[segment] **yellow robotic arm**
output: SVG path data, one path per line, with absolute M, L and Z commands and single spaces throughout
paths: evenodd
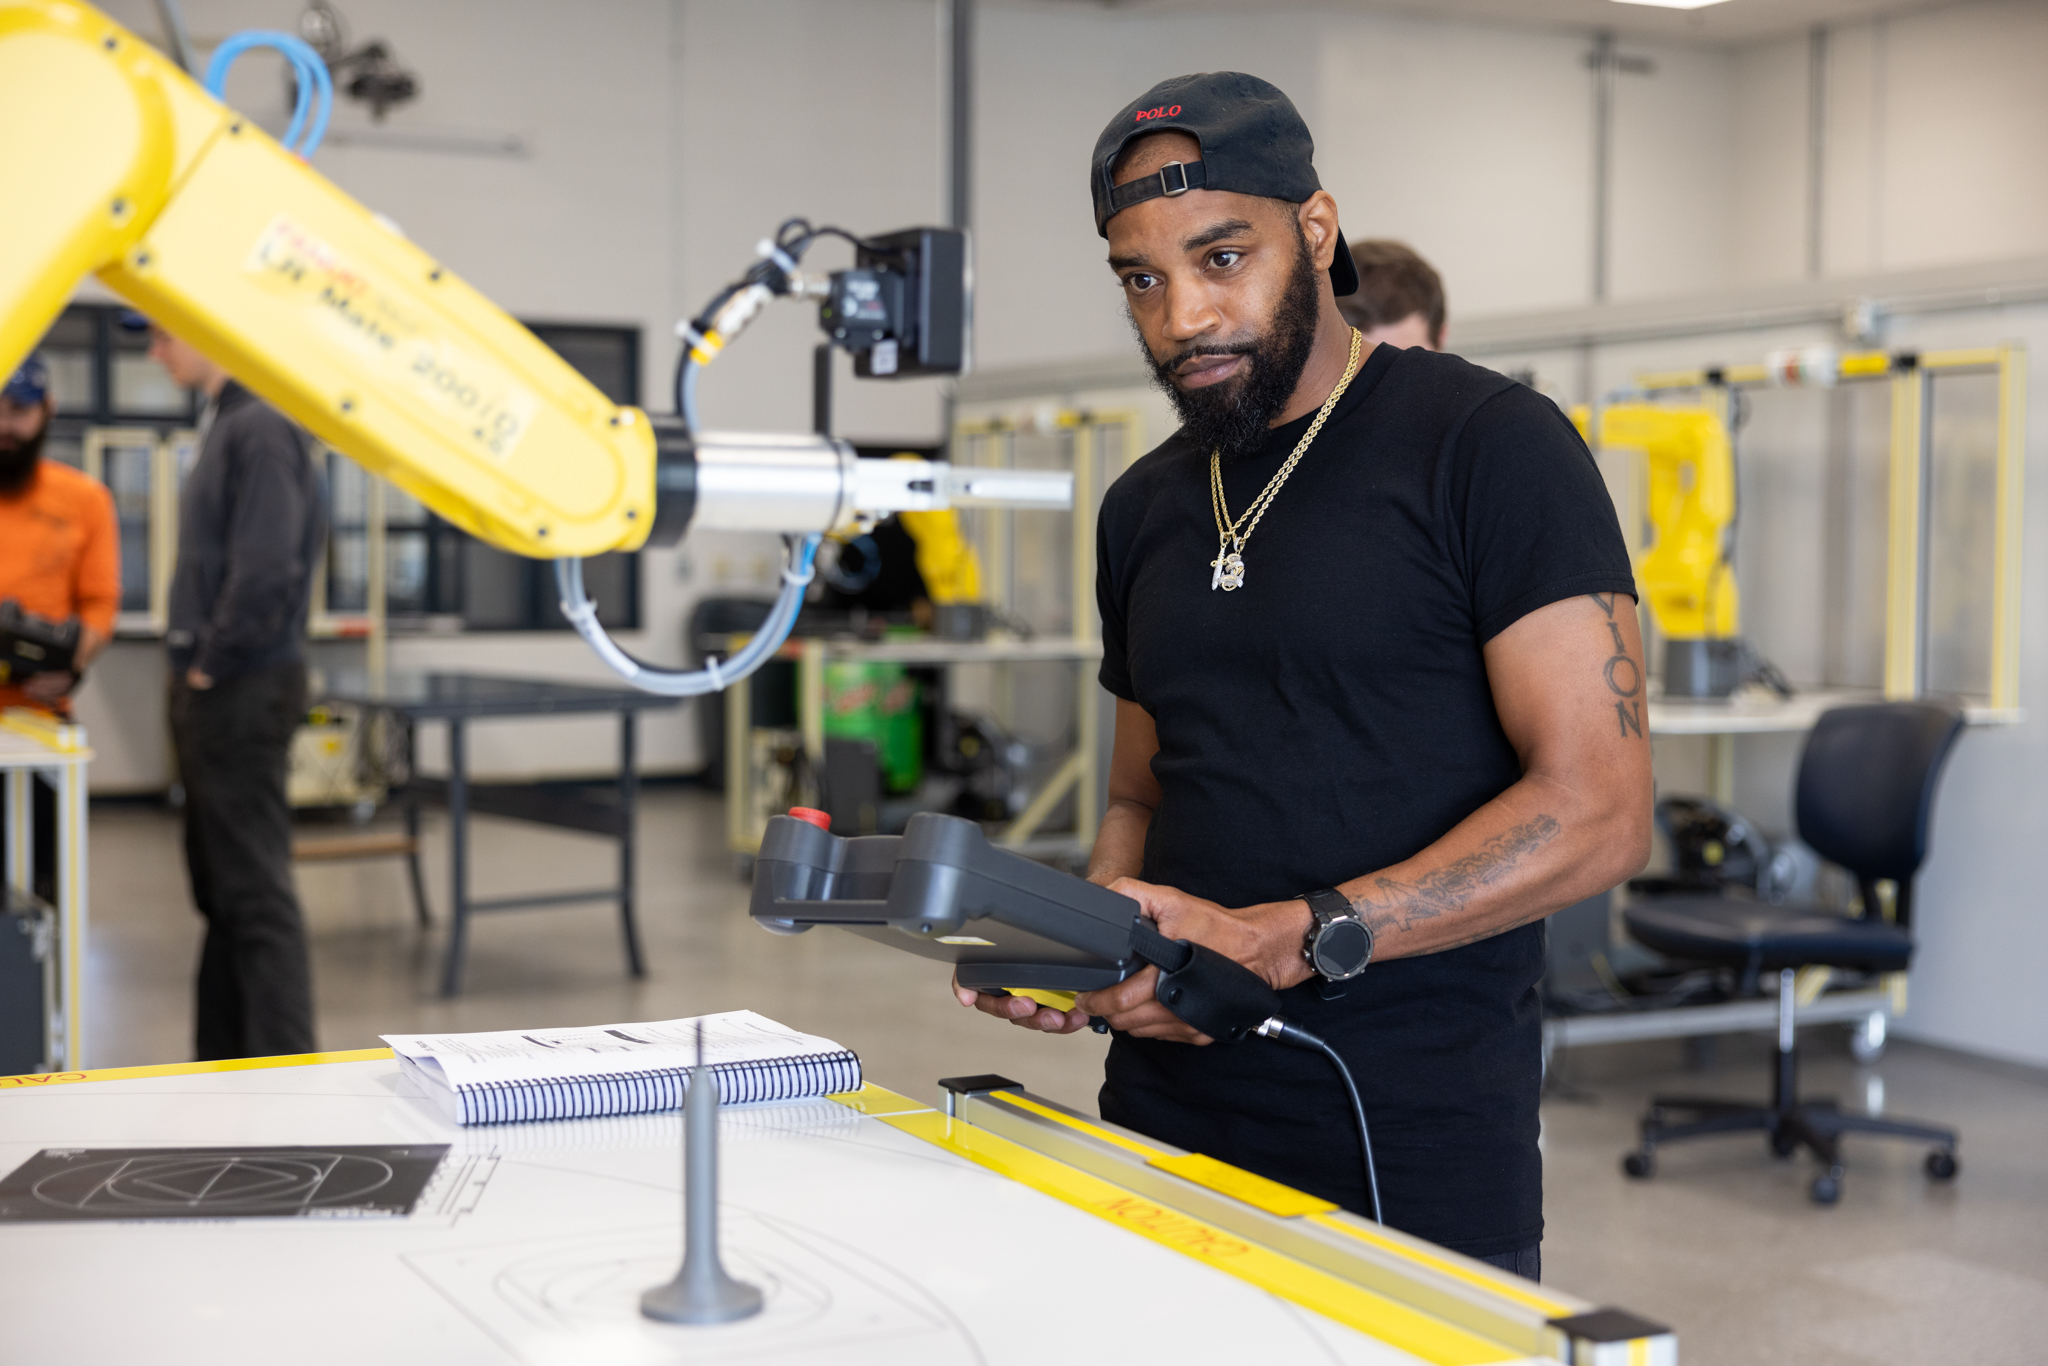
M 106 15 L 75 0 L 0 0 L 0 140 L 8 148 L 11 198 L 0 218 L 0 374 L 10 371 L 45 331 L 89 272 L 330 445 L 406 490 L 456 525 L 509 552 L 561 561 L 678 540 L 686 527 L 819 533 L 871 515 L 972 505 L 1068 507 L 1070 476 L 954 469 L 940 462 L 859 460 L 848 445 L 819 435 L 694 434 L 682 420 L 616 406 L 517 322 Z M 957 372 L 960 358 L 942 347 L 949 320 L 956 347 L 963 300 L 943 319 L 941 291 L 927 287 L 902 351 L 836 277 L 803 283 L 831 317 L 835 335 L 873 375 Z M 699 365 L 711 358 L 770 296 L 760 283 L 729 291 L 711 326 L 690 332 Z M 860 244 L 884 264 L 914 240 L 946 238 L 917 258 L 935 276 L 941 253 L 964 279 L 964 243 L 957 234 L 917 229 Z M 876 269 L 853 270 L 844 285 L 876 287 Z M 564 599 L 581 597 L 571 575 Z
M 516 322 L 244 118 L 217 102 L 152 48 L 91 7 L 63 0 L 0 0 L 0 137 L 9 149 L 12 189 L 0 225 L 0 372 L 11 371 L 68 301 L 79 278 L 90 272 L 319 437 L 482 539 L 527 556 L 583 556 L 642 545 L 656 524 L 656 433 L 645 414 L 616 406 Z
M 1604 448 L 1634 448 L 1645 453 L 1648 477 L 1648 516 L 1655 538 L 1637 566 L 1641 585 L 1658 628 L 1669 639 L 1727 639 L 1737 634 L 1739 601 L 1733 569 L 1727 558 L 1727 536 L 1735 511 L 1734 464 L 1728 431 L 1718 415 L 1707 409 L 1626 403 L 1608 406 L 1601 414 L 1599 444 Z

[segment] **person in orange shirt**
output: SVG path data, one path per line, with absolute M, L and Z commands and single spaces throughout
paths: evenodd
M 106 486 L 67 466 L 41 457 L 54 409 L 46 366 L 32 356 L 0 388 L 0 601 L 13 600 L 22 610 L 55 622 L 79 621 L 80 629 L 72 670 L 35 673 L 13 686 L 0 686 L 0 708 L 27 705 L 69 715 L 69 698 L 83 672 L 111 639 L 120 593 L 117 522 L 112 498 Z M 54 793 L 36 782 L 35 891 L 46 898 L 54 883 Z

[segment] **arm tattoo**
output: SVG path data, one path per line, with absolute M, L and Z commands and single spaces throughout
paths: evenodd
M 1357 898 L 1353 907 L 1377 934 L 1387 929 L 1410 929 L 1420 922 L 1461 911 L 1475 894 L 1505 878 L 1526 855 L 1552 840 L 1560 830 L 1559 822 L 1547 814 L 1537 816 L 1492 838 L 1479 851 L 1437 868 L 1412 885 L 1383 875 L 1374 880 L 1374 891 Z
M 1606 685 L 1616 699 L 1613 703 L 1621 736 L 1624 740 L 1632 734 L 1639 738 L 1643 736 L 1640 695 L 1643 681 L 1641 668 L 1628 653 L 1615 618 L 1616 594 L 1589 594 L 1591 600 L 1605 612 L 1615 654 L 1604 663 L 1603 676 Z

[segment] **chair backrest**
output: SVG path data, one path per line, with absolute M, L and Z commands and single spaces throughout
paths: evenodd
M 1824 712 L 1807 740 L 1798 772 L 1795 819 L 1800 838 L 1823 857 L 1856 874 L 1868 902 L 1875 879 L 1895 879 L 1903 898 L 1926 856 L 1934 797 L 1943 766 L 1964 723 L 1961 712 L 1951 707 L 1919 701 L 1848 706 Z

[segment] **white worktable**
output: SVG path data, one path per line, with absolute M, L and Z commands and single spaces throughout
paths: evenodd
M 678 1115 L 459 1129 L 410 1093 L 390 1060 L 0 1088 L 0 1173 L 48 1147 L 451 1143 L 453 1149 L 410 1219 L 370 1221 L 280 1220 L 0 1225 L 0 1357 L 10 1366 L 432 1363 L 436 1366 L 772 1361 L 779 1363 L 1042 1363 L 1049 1360 L 1410 1364 L 1418 1359 L 832 1101 L 728 1109 L 722 1117 L 725 1236 L 730 1269 L 768 1289 L 764 1315 L 735 1325 L 695 1328 L 654 1324 L 636 1313 L 639 1292 L 673 1275 L 680 1252 L 680 1129 Z
M 1834 707 L 1884 701 L 1877 690 L 1841 688 L 1805 688 L 1784 699 L 1759 687 L 1746 687 L 1730 698 L 1708 701 L 1654 698 L 1647 707 L 1650 734 L 1715 736 L 1802 732 L 1812 729 L 1821 714 Z M 1973 725 L 2013 724 L 2021 719 L 2018 711 L 1974 704 L 1964 707 L 1966 723 Z

